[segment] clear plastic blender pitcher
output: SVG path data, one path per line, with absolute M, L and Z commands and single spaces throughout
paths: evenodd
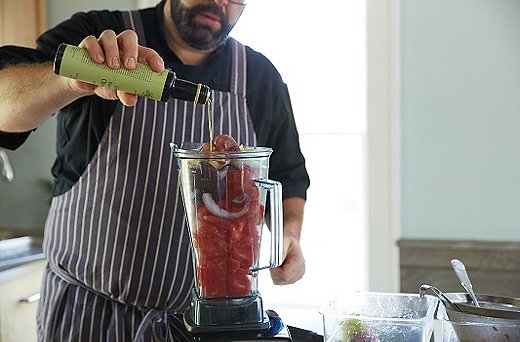
M 281 264 L 283 251 L 281 184 L 267 179 L 271 149 L 259 147 L 244 148 L 237 152 L 203 152 L 196 148 L 184 145 L 180 148 L 173 144 L 173 151 L 178 162 L 181 191 L 190 232 L 194 260 L 195 276 L 195 284 L 189 316 L 195 326 L 233 326 L 237 324 L 254 325 L 265 320 L 264 314 L 258 288 L 258 270 L 276 267 Z M 271 243 L 271 252 L 269 264 L 264 266 L 260 265 L 260 249 L 267 194 L 269 192 Z

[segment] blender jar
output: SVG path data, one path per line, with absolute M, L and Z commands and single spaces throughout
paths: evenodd
M 269 157 L 272 152 L 271 148 L 257 147 L 248 147 L 236 152 L 206 152 L 185 144 L 180 148 L 172 144 L 179 170 L 179 182 L 190 233 L 195 273 L 195 286 L 192 301 L 192 314 L 195 324 L 214 324 L 215 312 L 237 312 L 236 317 L 241 316 L 241 310 L 257 312 L 251 320 L 255 321 L 264 321 L 264 316 L 258 289 L 258 270 L 280 266 L 282 260 L 282 223 L 281 184 L 268 179 Z M 267 194 L 269 192 L 271 241 L 270 265 L 260 266 L 260 249 Z M 217 323 L 234 324 L 220 319 Z M 208 323 L 205 316 L 212 316 Z M 235 317 L 234 313 L 226 316 Z

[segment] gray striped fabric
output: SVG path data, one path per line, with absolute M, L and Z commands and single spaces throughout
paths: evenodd
M 68 283 L 48 269 L 42 287 L 42 299 L 38 314 L 39 340 L 44 341 L 131 341 L 149 307 L 180 313 L 188 306 L 193 279 L 193 271 L 189 239 L 177 179 L 177 165 L 169 147 L 169 142 L 209 142 L 207 123 L 207 107 L 173 99 L 166 103 L 140 98 L 136 107 L 117 106 L 96 153 L 78 182 L 67 192 L 53 199 L 45 227 L 44 252 L 52 268 L 58 268 L 85 286 L 79 287 Z M 212 97 L 215 134 L 230 134 L 243 144 L 256 146 L 256 138 L 245 100 L 245 47 L 233 40 L 234 48 L 232 86 L 231 93 L 213 92 Z M 145 333 L 145 340 L 160 340 L 161 328 L 154 328 Z

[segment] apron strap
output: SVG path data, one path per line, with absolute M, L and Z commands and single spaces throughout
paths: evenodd
M 136 334 L 134 336 L 133 341 L 144 341 L 144 335 L 150 325 L 152 325 L 152 329 L 156 329 L 154 323 L 163 323 L 163 327 L 165 327 L 164 335 L 167 342 L 170 335 L 168 331 L 168 312 L 164 310 L 154 309 L 149 309 L 147 313 L 144 317 L 141 323 L 138 327 Z
M 246 94 L 247 66 L 246 59 L 246 50 L 245 46 L 236 40 L 230 37 L 233 46 L 232 61 L 231 84 L 230 89 L 231 93 L 237 94 L 244 98 Z
M 140 10 L 129 10 L 127 11 L 123 11 L 122 14 L 124 25 L 127 29 L 132 29 L 137 33 L 138 37 L 139 45 L 146 46 L 145 32 L 141 17 L 139 11 Z
M 148 328 L 152 327 L 152 331 L 155 335 L 155 323 L 160 323 L 166 329 L 162 336 L 165 336 L 165 341 L 169 341 L 170 333 L 169 335 L 168 316 L 169 312 L 167 310 L 152 308 L 147 308 L 137 307 L 137 309 L 146 312 L 146 313 L 137 330 L 132 341 L 144 341 L 145 334 Z M 121 302 L 115 298 L 99 292 L 95 291 L 70 275 L 62 269 L 50 263 L 48 263 L 50 270 L 65 282 L 71 285 L 76 286 L 97 296 L 99 296 L 109 301 L 124 305 L 129 305 Z

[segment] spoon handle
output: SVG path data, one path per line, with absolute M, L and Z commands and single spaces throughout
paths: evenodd
M 480 306 L 473 290 L 473 288 L 465 267 L 465 266 L 461 261 L 457 259 L 452 259 L 451 262 L 453 268 L 457 276 L 461 282 L 461 286 L 467 291 L 470 296 L 476 307 L 480 307 Z

